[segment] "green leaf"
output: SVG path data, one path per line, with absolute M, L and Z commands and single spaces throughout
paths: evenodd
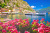
M 46 24 L 46 26 L 49 26 L 49 24 Z

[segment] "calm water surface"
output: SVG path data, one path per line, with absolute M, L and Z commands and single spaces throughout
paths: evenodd
M 27 15 L 26 14 L 27 19 L 28 17 L 31 18 L 31 23 L 33 20 L 33 19 L 37 20 L 37 19 L 41 20 L 43 18 L 46 20 L 44 21 L 49 21 L 50 23 L 50 14 L 49 14 L 45 16 L 39 16 Z
M 50 14 L 46 14 L 45 16 L 39 16 L 27 15 L 21 14 L 23 15 L 17 14 L 13 15 L 2 16 L 4 17 L 0 16 L 0 18 L 9 19 L 11 19 L 12 20 L 16 18 L 18 19 L 22 18 L 20 19 L 27 19 L 28 18 L 29 20 L 29 17 L 32 23 L 33 19 L 37 20 L 36 19 L 42 20 L 40 19 L 44 18 L 46 20 L 44 21 L 49 21 L 50 23 Z

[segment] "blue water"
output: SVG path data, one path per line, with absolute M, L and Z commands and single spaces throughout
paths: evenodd
M 10 18 L 10 15 L 9 18 L 7 17 L 8 15 L 6 16 L 2 16 L 4 17 L 0 16 L 0 17 L 6 19 L 8 19 L 6 18 L 11 19 L 12 16 L 12 20 L 16 18 L 18 19 L 22 18 L 23 19 L 27 19 L 27 18 L 31 20 L 30 22 L 31 24 L 34 19 L 37 20 L 38 18 L 39 22 L 43 17 L 47 23 L 48 20 L 50 23 L 50 14 L 46 14 L 45 16 L 38 16 L 28 15 L 24 16 L 26 15 L 21 15 L 17 14 L 17 16 L 16 14 L 13 18 L 13 14 Z
M 43 17 L 45 20 L 45 22 L 49 21 L 50 23 L 50 14 L 46 14 L 45 16 L 39 16 L 27 15 L 26 14 L 27 19 L 28 17 L 31 18 L 31 23 L 34 19 L 37 20 L 38 18 L 39 22 Z

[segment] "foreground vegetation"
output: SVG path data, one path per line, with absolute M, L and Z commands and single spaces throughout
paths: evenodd
M 15 20 L 12 20 L 7 22 L 0 22 L 0 33 L 50 33 L 50 26 L 49 26 L 50 22 L 47 21 L 47 23 L 44 21 L 43 17 L 40 21 L 40 23 L 39 20 L 33 20 L 33 22 L 30 24 L 30 23 L 28 19 L 24 19 L 22 20 L 22 19 L 15 19 Z M 39 23 L 38 22 L 39 22 Z

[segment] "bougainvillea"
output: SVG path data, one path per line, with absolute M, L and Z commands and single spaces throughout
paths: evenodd
M 21 20 L 23 19 L 17 19 L 6 22 L 5 23 L 1 22 L 0 23 L 0 33 L 50 33 L 50 22 L 47 21 L 47 23 L 43 20 L 46 20 L 42 18 L 40 21 L 40 24 L 38 19 L 36 20 L 32 20 L 34 21 L 30 24 L 29 20 L 27 19 Z

